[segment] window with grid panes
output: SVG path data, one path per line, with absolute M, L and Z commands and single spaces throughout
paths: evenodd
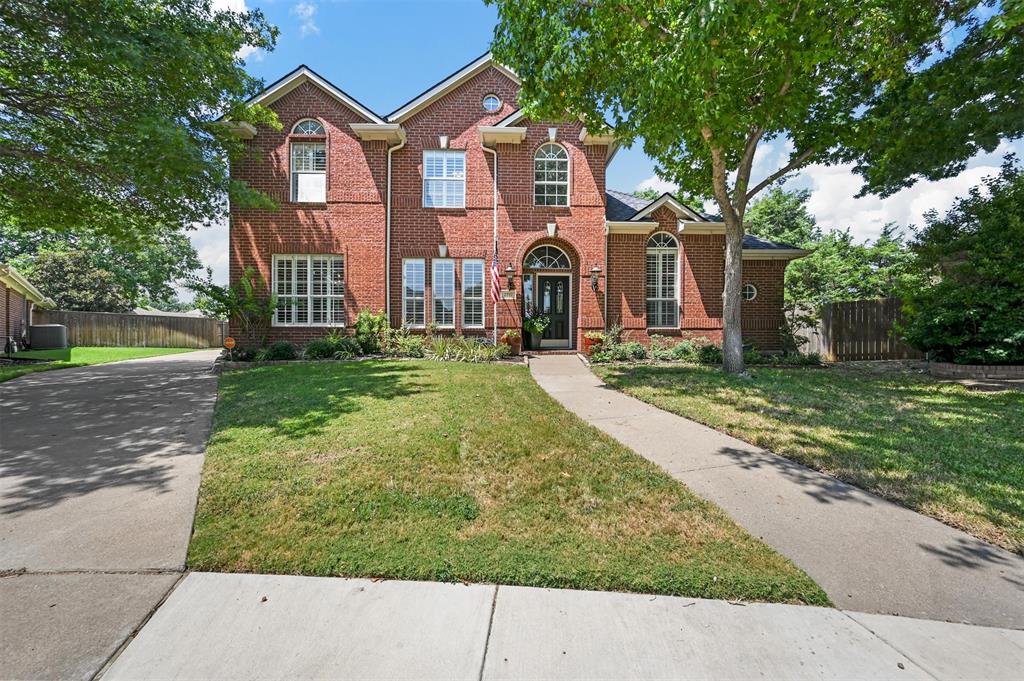
M 672 235 L 663 232 L 652 235 L 647 242 L 645 276 L 646 286 L 647 327 L 652 328 L 678 328 L 678 243 Z
M 276 326 L 340 326 L 345 324 L 344 293 L 344 257 L 335 255 L 274 255 L 272 288 L 278 298 L 274 321 Z

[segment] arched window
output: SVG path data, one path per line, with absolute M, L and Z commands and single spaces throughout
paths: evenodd
M 665 232 L 657 232 L 648 239 L 646 253 L 646 304 L 648 328 L 678 328 L 678 243 L 675 237 Z
M 326 142 L 322 140 L 305 140 L 300 138 L 291 140 L 290 148 L 291 198 L 292 202 L 311 203 L 326 203 Z M 296 123 L 292 130 L 293 135 L 308 136 L 325 136 L 324 126 L 316 119 L 303 119 Z
M 569 206 L 569 156 L 565 148 L 558 144 L 549 142 L 544 144 L 537 150 L 534 161 L 535 179 L 534 193 L 536 206 Z
M 571 269 L 570 261 L 567 255 L 560 249 L 554 246 L 543 245 L 533 249 L 527 256 L 524 262 L 524 268 L 529 269 Z
M 324 135 L 325 131 L 323 125 L 318 121 L 314 119 L 303 119 L 296 123 L 292 131 L 293 134 L 302 135 Z

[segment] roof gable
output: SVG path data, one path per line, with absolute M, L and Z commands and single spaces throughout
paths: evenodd
M 369 122 L 377 124 L 386 124 L 385 120 L 360 102 L 337 87 L 305 65 L 301 65 L 294 70 L 269 86 L 261 93 L 249 101 L 250 104 L 257 104 L 268 106 L 290 92 L 307 82 L 314 84 L 333 98 L 362 117 Z
M 433 102 L 452 91 L 475 76 L 493 67 L 517 84 L 521 83 L 518 76 L 510 69 L 494 61 L 493 54 L 489 51 L 407 102 L 391 113 L 387 115 L 387 121 L 394 123 L 401 123 Z

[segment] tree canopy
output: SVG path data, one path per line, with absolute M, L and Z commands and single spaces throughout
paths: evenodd
M 104 311 L 123 311 L 139 305 L 165 306 L 176 299 L 174 284 L 189 279 L 201 266 L 196 250 L 186 235 L 177 230 L 166 228 L 152 234 L 143 248 L 93 232 L 63 232 L 47 229 L 25 232 L 0 224 L 0 262 L 11 262 L 28 276 L 38 288 L 65 309 Z M 67 268 L 76 274 L 71 280 L 60 276 L 55 267 Z M 100 289 L 110 286 L 111 297 Z
M 927 0 L 735 0 L 723 2 L 680 0 L 636 0 L 627 3 L 566 0 L 492 0 L 500 10 L 493 48 L 499 60 L 513 67 L 524 81 L 519 100 L 529 116 L 541 119 L 561 118 L 568 114 L 581 116 L 589 128 L 599 129 L 610 123 L 625 144 L 642 138 L 645 151 L 656 160 L 660 175 L 691 191 L 714 196 L 726 226 L 725 284 L 723 293 L 724 359 L 727 371 L 743 371 L 740 308 L 743 221 L 748 203 L 756 194 L 786 174 L 813 161 L 834 161 L 864 133 L 855 125 L 876 92 L 889 81 L 901 78 L 926 58 L 951 14 L 945 4 Z M 784 136 L 792 147 L 790 156 L 762 178 L 751 177 L 759 143 Z
M 241 204 L 267 202 L 260 195 L 230 180 L 226 160 L 243 152 L 243 147 L 217 119 L 226 113 L 232 120 L 276 124 L 276 117 L 268 109 L 245 104 L 263 85 L 248 75 L 236 53 L 245 45 L 271 50 L 278 34 L 259 11 L 235 12 L 214 9 L 209 0 L 21 0 L 0 3 L 0 222 L 21 229 L 86 230 L 139 241 L 169 226 L 183 227 L 222 219 L 226 212 L 225 194 Z

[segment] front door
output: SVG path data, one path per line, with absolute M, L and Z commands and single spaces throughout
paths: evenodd
M 550 318 L 551 322 L 542 336 L 541 343 L 541 348 L 570 348 L 570 308 L 571 304 L 570 279 L 569 275 L 538 275 L 537 304 L 541 312 Z

